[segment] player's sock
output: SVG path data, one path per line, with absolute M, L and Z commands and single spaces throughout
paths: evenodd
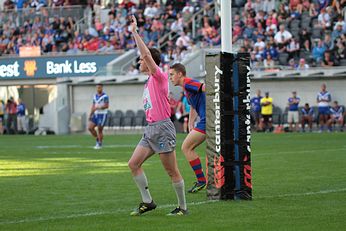
M 184 210 L 186 210 L 187 209 L 185 195 L 185 191 L 184 180 L 181 180 L 181 181 L 174 183 L 174 182 L 172 183 L 176 193 L 178 201 L 179 207 Z
M 199 183 L 206 183 L 206 179 L 204 175 L 201 163 L 200 158 L 196 158 L 195 160 L 190 161 L 190 164 L 192 168 L 195 173 L 197 179 Z
M 145 203 L 150 203 L 152 202 L 152 198 L 149 191 L 148 186 L 147 178 L 146 177 L 144 173 L 144 172 L 139 175 L 133 177 L 134 181 L 136 182 L 137 186 L 139 189 L 142 197 L 142 201 Z

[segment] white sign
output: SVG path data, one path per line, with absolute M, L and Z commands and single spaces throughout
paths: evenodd
M 89 73 L 95 73 L 97 70 L 96 62 L 82 62 L 78 63 L 78 61 L 73 61 L 73 63 L 67 60 L 63 63 L 56 63 L 52 61 L 47 61 L 46 64 L 46 71 L 48 75 L 53 74 L 73 74 L 73 73 L 77 74 L 82 73 L 80 74 Z
M 18 77 L 20 74 L 19 69 L 19 65 L 17 61 L 16 61 L 12 64 L 8 64 L 0 65 L 0 77 L 4 77 L 2 78 L 9 77 Z

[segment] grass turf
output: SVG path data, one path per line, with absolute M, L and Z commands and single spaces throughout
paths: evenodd
M 158 156 L 151 157 L 144 165 L 152 195 L 159 208 L 140 217 L 130 217 L 129 213 L 140 203 L 140 197 L 127 166 L 127 161 L 140 138 L 136 135 L 118 136 L 106 136 L 103 150 L 93 150 L 94 141 L 88 136 L 0 136 L 0 230 L 161 230 L 213 230 L 225 228 L 236 230 L 344 230 L 346 225 L 344 217 L 346 213 L 346 176 L 344 172 L 346 164 L 346 133 L 331 133 L 313 134 L 254 134 L 252 140 L 252 157 L 254 197 L 253 201 L 227 201 L 215 202 L 207 201 L 205 191 L 192 195 L 187 193 L 187 200 L 189 204 L 190 215 L 185 217 L 170 217 L 164 216 L 175 207 L 176 199 L 172 186 L 160 163 Z M 187 188 L 191 186 L 195 179 L 189 165 L 178 147 L 177 153 L 179 165 Z M 178 135 L 179 148 L 185 135 Z M 204 147 L 198 149 L 204 161 Z

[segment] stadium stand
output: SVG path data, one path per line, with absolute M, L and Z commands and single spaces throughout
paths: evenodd
M 191 51 L 197 47 L 212 47 L 219 46 L 221 42 L 220 31 L 220 17 L 213 12 L 217 10 L 213 0 L 195 1 L 173 1 L 167 0 L 165 4 L 159 4 L 163 1 L 150 0 L 140 1 L 138 5 L 130 0 L 118 2 L 92 1 L 88 3 L 79 1 L 20 1 L 16 4 L 10 0 L 6 0 L 0 17 L 3 23 L 0 29 L 0 51 L 2 55 L 18 55 L 20 46 L 40 46 L 42 53 L 55 53 L 65 52 L 69 54 L 75 54 L 83 52 L 111 52 L 117 50 L 128 50 L 135 46 L 128 30 L 128 15 L 134 13 L 138 16 L 139 31 L 148 45 L 158 47 L 163 51 L 162 60 L 165 65 L 173 61 L 180 61 Z M 255 58 L 252 63 L 254 68 L 263 67 L 263 63 L 269 51 L 276 65 L 288 66 L 290 58 L 294 58 L 294 66 L 298 65 L 298 60 L 303 57 L 310 66 L 322 66 L 324 52 L 330 52 L 332 60 L 336 60 L 333 65 L 345 65 L 346 24 L 344 17 L 346 2 L 335 0 L 331 1 L 303 0 L 295 1 L 259 0 L 253 1 L 233 0 L 233 9 L 234 27 L 233 32 L 235 47 L 239 47 L 241 51 L 254 53 Z M 304 48 L 305 52 L 301 52 L 292 57 L 290 50 L 294 44 L 298 49 Z M 330 44 L 324 41 L 325 36 L 331 36 Z M 259 46 L 255 44 L 259 37 L 264 42 Z M 285 33 L 280 33 L 280 25 L 284 25 Z M 279 52 L 278 56 L 273 56 L 272 52 Z M 267 44 L 270 50 L 265 49 Z M 278 38 L 283 35 L 284 39 Z

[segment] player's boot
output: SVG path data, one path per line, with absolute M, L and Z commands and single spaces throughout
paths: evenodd
M 97 141 L 95 147 L 94 145 L 94 149 L 101 149 L 102 148 L 102 144 L 101 143 Z
M 206 182 L 195 182 L 191 189 L 188 190 L 189 193 L 195 193 L 201 190 L 206 188 Z
M 187 215 L 189 214 L 187 209 L 185 210 L 184 210 L 179 207 L 176 208 L 168 214 L 166 215 L 169 216 L 182 216 Z
M 152 201 L 153 202 L 147 203 L 143 203 L 145 202 L 140 203 L 138 208 L 134 211 L 129 214 L 132 216 L 137 216 L 141 215 L 146 212 L 153 210 L 158 206 Z

